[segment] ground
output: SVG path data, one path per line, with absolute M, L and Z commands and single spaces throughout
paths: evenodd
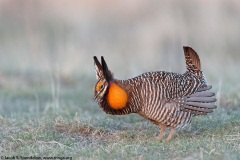
M 240 159 L 240 87 L 239 83 L 240 53 L 240 23 L 239 19 L 240 11 L 240 1 L 233 0 L 203 1 L 194 1 L 186 0 L 180 1 L 138 0 L 124 1 L 98 0 L 72 0 L 68 1 L 60 0 L 45 1 L 41 0 L 0 0 L 0 159 L 5 159 L 12 156 L 16 159 L 29 156 L 54 157 L 71 157 L 75 159 L 151 159 L 189 159 Z M 217 93 L 217 109 L 207 116 L 193 118 L 191 127 L 176 132 L 173 142 L 159 142 L 156 137 L 159 133 L 159 128 L 147 120 L 137 115 L 113 116 L 105 114 L 93 100 L 93 87 L 96 82 L 92 56 L 104 56 L 109 68 L 117 78 L 122 79 L 130 78 L 148 71 L 166 71 L 184 73 L 186 69 L 182 46 L 189 46 L 196 50 L 201 60 L 202 69 L 209 83 L 213 85 L 213 91 Z
M 221 97 L 218 103 L 218 107 L 215 112 L 207 116 L 193 118 L 192 125 L 186 129 L 180 130 L 176 133 L 173 142 L 159 142 L 156 137 L 159 133 L 159 128 L 147 120 L 135 114 L 120 116 L 114 116 L 105 114 L 93 100 L 93 86 L 96 80 L 91 77 L 87 78 L 65 79 L 60 78 L 59 83 L 53 80 L 51 84 L 48 80 L 42 81 L 33 77 L 39 77 L 28 75 L 22 76 L 14 74 L 7 77 L 10 81 L 15 77 L 20 77 L 14 87 L 8 86 L 2 87 L 0 94 L 0 150 L 1 156 L 17 156 L 68 157 L 83 159 L 240 159 L 240 119 L 239 98 L 227 100 Z

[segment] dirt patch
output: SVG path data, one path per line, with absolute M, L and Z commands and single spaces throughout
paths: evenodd
M 9 121 L 2 117 L 0 117 L 0 126 L 8 126 L 12 124 L 9 122 Z
M 114 134 L 114 133 L 105 129 L 101 128 L 97 128 L 93 126 L 90 124 L 82 124 L 79 122 L 67 122 L 62 119 L 60 119 L 58 118 L 52 128 L 58 132 L 77 138 L 77 137 L 86 138 L 91 138 L 103 139 L 107 138 L 109 141 L 109 139 L 113 139 Z M 114 137 L 115 140 L 117 138 L 115 137 Z
M 57 118 L 59 119 L 56 119 L 56 123 L 52 126 L 54 130 L 55 130 L 60 133 L 79 139 L 88 139 L 86 140 L 92 139 L 104 141 L 113 142 L 125 139 L 126 140 L 134 140 L 146 138 L 146 135 L 142 132 L 146 131 L 146 129 L 140 128 L 124 127 L 123 129 L 117 130 L 111 130 L 111 128 L 102 128 L 96 127 L 90 124 L 82 124 L 78 121 L 74 122 L 67 122 L 60 118 L 61 119 Z

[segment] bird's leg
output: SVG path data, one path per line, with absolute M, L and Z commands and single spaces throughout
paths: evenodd
M 166 141 L 170 142 L 168 141 L 171 141 L 175 132 L 175 128 L 172 128 L 171 126 L 171 130 L 166 140 Z
M 161 141 L 163 136 L 166 129 L 166 126 L 162 125 L 160 125 L 161 128 L 160 133 L 158 137 L 158 141 L 159 139 Z

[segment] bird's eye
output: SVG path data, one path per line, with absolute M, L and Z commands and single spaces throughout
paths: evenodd
M 101 91 L 99 90 L 103 89 L 104 86 L 102 81 L 101 81 L 99 82 L 98 83 L 96 89 L 97 91 Z

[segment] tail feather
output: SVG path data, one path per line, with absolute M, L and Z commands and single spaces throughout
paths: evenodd
M 192 97 L 211 97 L 215 96 L 215 93 L 211 92 L 199 92 L 195 93 L 186 97 L 189 97 L 187 98 Z
M 204 91 L 209 90 L 213 87 L 211 85 L 207 85 L 207 86 L 202 87 L 197 90 L 197 92 L 201 92 Z
M 182 109 L 187 112 L 190 112 L 195 115 L 205 115 L 214 111 L 212 110 L 218 107 L 213 103 L 217 100 L 214 93 L 207 90 L 211 89 L 211 86 L 205 86 L 205 87 L 198 89 L 197 92 L 186 97 L 184 106 L 183 104 L 182 107 Z
M 200 59 L 198 55 L 192 48 L 187 46 L 183 46 L 183 50 L 184 50 L 185 57 L 187 68 L 188 71 L 193 73 L 195 74 L 199 71 L 201 70 L 201 66 Z
M 208 114 L 205 112 L 198 111 L 185 109 L 185 111 L 190 112 L 195 116 L 199 116 L 206 115 Z
M 186 63 L 187 71 L 195 75 L 203 80 L 207 83 L 206 78 L 201 70 L 201 64 L 200 59 L 197 53 L 198 52 L 195 52 L 192 48 L 187 46 L 183 46 L 183 47 L 185 58 Z
M 206 103 L 213 102 L 217 101 L 216 100 L 216 98 L 214 97 L 191 97 L 186 100 L 189 101 L 185 104 L 189 103 L 200 102 Z
M 198 108 L 202 108 L 206 109 L 204 108 L 209 109 L 213 109 L 217 108 L 216 105 L 212 104 L 214 103 L 208 102 L 204 102 L 206 103 L 200 102 L 186 102 L 186 106 L 187 105 Z
M 186 105 L 185 108 L 191 110 L 193 110 L 199 112 L 210 113 L 214 111 L 212 109 L 200 108 L 195 107 L 188 105 Z

